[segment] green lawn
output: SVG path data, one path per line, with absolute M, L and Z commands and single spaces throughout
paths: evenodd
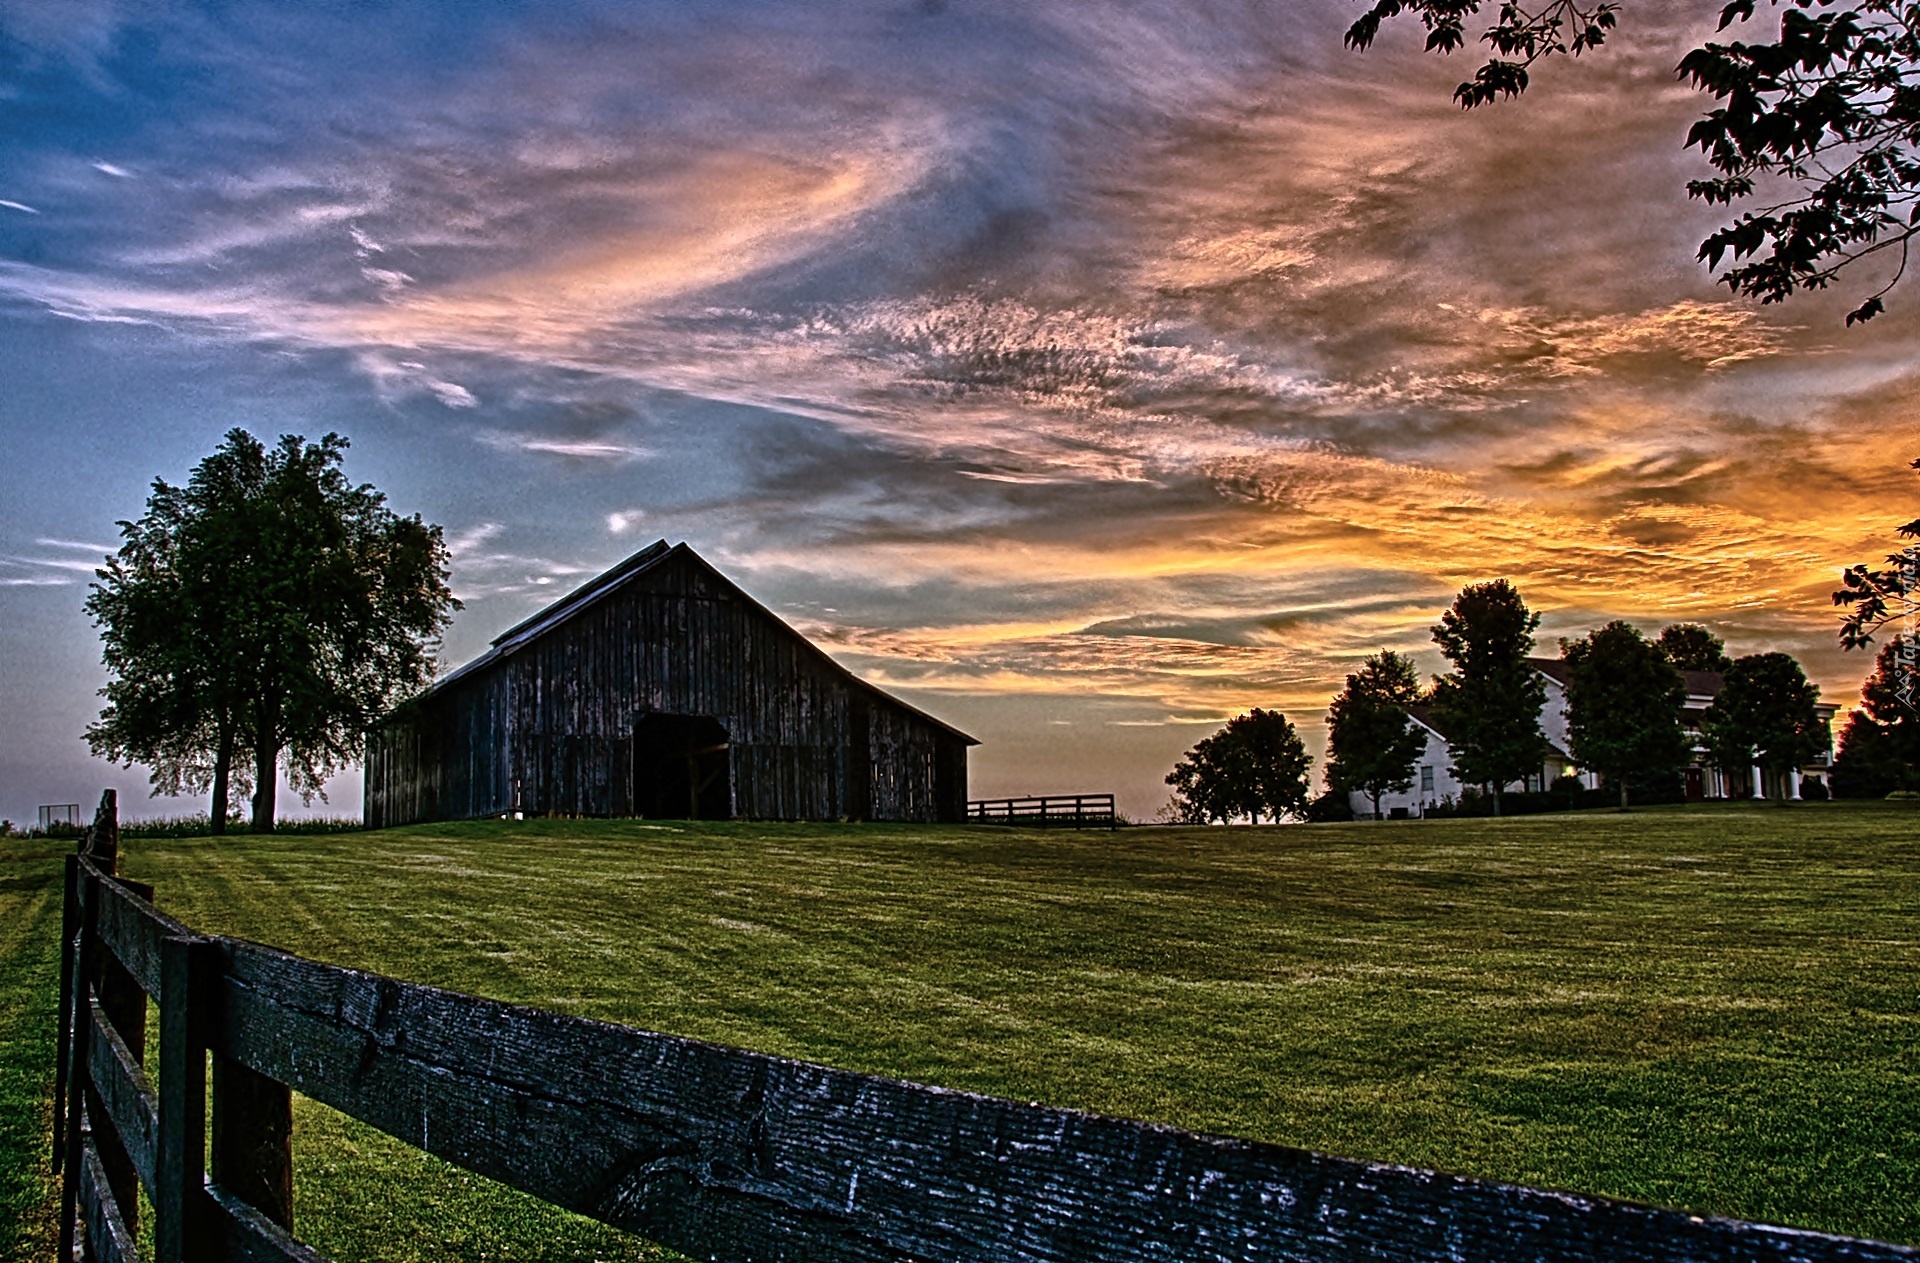
M 672 826 L 634 822 L 496 822 L 317 837 L 153 840 L 130 844 L 123 871 L 157 885 L 160 904 L 190 924 L 417 981 L 884 1074 L 1354 1155 L 1908 1242 L 1920 1241 L 1920 812 L 1889 805 L 1804 805 L 1300 828 L 1140 830 L 1081 834 L 876 826 Z M 300 1234 L 342 1259 L 648 1259 L 649 1248 L 499 1191 L 303 1102 L 298 1117 Z M 0 1258 L 46 1227 L 40 1157 L 51 1025 L 55 850 L 4 843 L 0 871 L 0 947 L 9 1002 L 0 1042 Z M 421 1239 L 393 1231 L 422 1217 Z

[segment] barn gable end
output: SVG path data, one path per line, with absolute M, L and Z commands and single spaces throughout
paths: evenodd
M 507 814 L 957 821 L 965 817 L 967 736 L 857 679 L 683 545 L 659 541 L 498 638 L 490 650 L 378 724 L 367 736 L 365 819 L 368 827 Z

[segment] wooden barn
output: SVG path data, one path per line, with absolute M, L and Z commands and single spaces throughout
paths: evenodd
M 367 737 L 364 817 L 368 828 L 508 814 L 720 819 L 959 821 L 965 817 L 967 752 L 974 739 L 857 679 L 686 547 L 661 540 L 495 639 L 490 650 L 382 720 Z

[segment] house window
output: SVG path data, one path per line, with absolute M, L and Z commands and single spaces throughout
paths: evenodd
M 1420 767 L 1420 790 L 1423 795 L 1429 795 L 1434 792 L 1435 786 L 1434 768 L 1429 765 Z

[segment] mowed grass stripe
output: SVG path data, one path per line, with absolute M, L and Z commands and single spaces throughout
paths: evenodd
M 51 1103 L 58 982 L 58 945 L 61 904 L 59 846 L 33 843 L 0 843 L 0 950 L 0 1259 L 29 1263 L 54 1259 L 55 1193 L 49 1170 Z
M 1905 1241 L 1920 1241 L 1920 954 L 1912 910 L 1920 904 L 1920 813 L 1834 805 L 1373 826 L 1043 834 L 998 829 L 648 824 L 641 822 L 490 822 L 333 836 L 130 843 L 127 871 L 158 886 L 163 905 L 192 924 L 431 984 L 891 1075 L 1349 1154 Z M 368 1143 L 302 1106 L 302 1164 L 326 1177 L 302 1193 L 323 1224 L 354 1218 L 326 1199 L 356 1186 L 383 1209 L 458 1193 L 459 1216 L 488 1221 L 493 1193 L 452 1190 L 445 1170 L 406 1153 L 368 1165 Z M 421 1258 L 385 1243 L 356 1255 L 328 1240 L 345 1258 Z

